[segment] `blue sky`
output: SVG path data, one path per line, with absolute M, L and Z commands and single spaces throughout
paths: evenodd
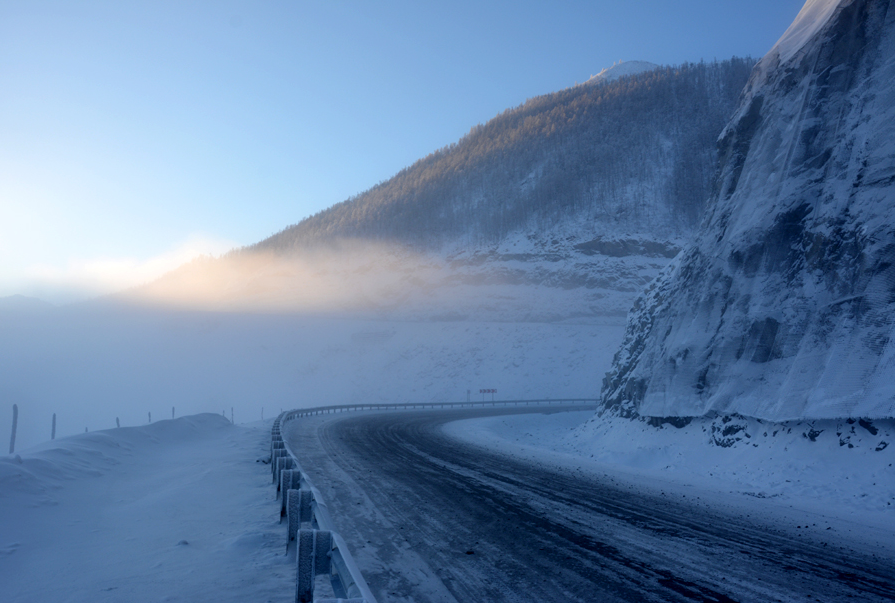
M 59 303 L 144 282 L 198 253 L 220 253 L 233 246 L 250 244 L 373 185 L 527 98 L 571 86 L 619 60 L 645 60 L 663 64 L 765 54 L 801 9 L 802 0 L 724 0 L 545 2 L 300 1 L 284 0 L 193 2 L 63 2 L 6 0 L 0 4 L 0 258 L 0 295 L 31 294 Z

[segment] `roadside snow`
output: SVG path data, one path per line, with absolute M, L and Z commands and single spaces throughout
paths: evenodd
M 895 547 L 895 445 L 878 450 L 880 440 L 891 442 L 895 431 L 892 423 L 876 423 L 876 436 L 856 424 L 848 425 L 840 437 L 833 426 L 812 426 L 806 423 L 777 424 L 752 422 L 747 428 L 755 434 L 725 447 L 712 443 L 712 420 L 697 420 L 680 429 L 668 425 L 658 428 L 638 421 L 616 418 L 596 418 L 591 410 L 552 414 L 526 414 L 464 420 L 446 424 L 445 431 L 451 436 L 471 444 L 496 450 L 514 457 L 597 476 L 620 476 L 645 488 L 673 492 L 719 506 L 743 507 L 745 512 L 784 519 L 784 523 L 803 524 L 806 516 L 853 538 Z M 846 444 L 840 446 L 840 438 L 846 438 Z M 815 436 L 812 442 L 804 433 Z
M 147 601 L 293 601 L 295 568 L 285 555 L 285 528 L 280 525 L 267 466 L 256 462 L 269 445 L 269 424 L 235 427 L 219 415 L 205 414 L 154 423 L 147 426 L 94 432 L 49 442 L 0 460 L 0 597 L 6 603 L 44 601 Z

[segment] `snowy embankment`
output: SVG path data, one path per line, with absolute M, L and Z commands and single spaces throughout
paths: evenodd
M 272 496 L 269 467 L 255 462 L 269 447 L 269 425 L 234 426 L 218 415 L 203 414 L 137 427 L 94 432 L 45 443 L 0 460 L 0 591 L 4 602 L 61 601 L 288 601 L 294 599 L 294 568 L 285 555 L 285 537 Z
M 895 542 L 895 446 L 881 446 L 895 437 L 895 422 L 853 423 L 771 423 L 742 419 L 695 420 L 680 429 L 666 424 L 658 428 L 641 421 L 617 418 L 595 418 L 591 411 L 547 415 L 529 414 L 457 421 L 444 427 L 449 435 L 475 445 L 494 449 L 518 458 L 572 470 L 627 480 L 642 487 L 696 499 L 716 507 L 743 506 L 748 512 L 774 518 L 803 518 L 792 522 L 803 529 L 804 517 L 815 517 L 811 530 L 831 528 L 845 536 L 867 541 Z M 732 426 L 725 437 L 723 429 Z

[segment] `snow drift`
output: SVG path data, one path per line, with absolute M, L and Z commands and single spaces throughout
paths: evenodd
M 697 237 L 635 304 L 629 315 L 625 339 L 603 384 L 603 406 L 625 416 L 681 417 L 730 412 L 770 420 L 895 416 L 895 231 L 895 12 L 882 0 L 810 0 L 776 46 L 757 65 L 744 92 L 739 108 L 720 137 L 721 169 L 714 194 Z
M 268 451 L 270 423 L 236 427 L 219 415 L 202 414 L 135 427 L 93 432 L 47 442 L 0 460 L 0 589 L 4 603 L 59 601 L 98 603 L 176 601 L 294 601 L 295 562 L 283 555 L 283 530 L 270 497 L 270 471 L 255 460 Z

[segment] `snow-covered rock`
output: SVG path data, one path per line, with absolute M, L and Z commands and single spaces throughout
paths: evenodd
M 809 0 L 791 27 L 754 70 L 737 112 L 720 137 L 722 165 L 716 191 L 696 239 L 649 289 L 630 311 L 625 340 L 604 383 L 603 406 L 625 415 L 664 417 L 735 413 L 769 420 L 895 417 L 895 213 L 895 14 L 887 2 L 872 0 Z

